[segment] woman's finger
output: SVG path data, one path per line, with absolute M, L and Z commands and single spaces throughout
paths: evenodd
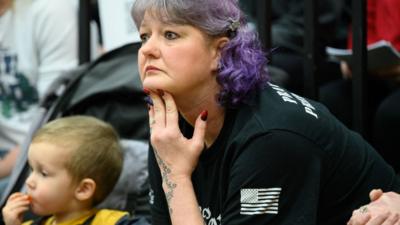
M 166 120 L 166 126 L 170 127 L 171 128 L 179 128 L 178 123 L 178 117 L 179 119 L 177 108 L 174 100 L 172 95 L 170 93 L 164 92 L 164 94 L 162 97 L 164 101 L 165 105 L 165 110 L 166 116 L 165 114 Z
M 202 111 L 196 121 L 193 135 L 192 139 L 192 143 L 195 145 L 199 145 L 201 148 L 202 151 L 204 146 L 205 140 L 205 134 L 207 126 L 207 122 L 208 112 L 209 111 L 205 110 L 203 111 Z
M 389 212 L 384 214 L 379 215 L 376 217 L 370 220 L 366 225 L 381 225 L 389 218 L 390 214 Z
M 380 225 L 395 225 L 396 223 L 399 219 L 399 215 L 397 214 L 392 214 Z
M 152 127 L 155 123 L 154 114 L 154 110 L 152 105 L 148 105 L 148 112 L 149 122 L 150 132 L 152 129 Z
M 351 218 L 347 224 L 348 225 L 364 225 L 369 221 L 371 217 L 370 214 L 359 214 L 358 212 L 354 211 L 353 214 L 352 218 Z
M 154 92 L 152 92 L 151 91 L 150 96 L 153 102 L 153 104 L 152 108 L 154 112 L 153 113 L 153 117 L 154 121 L 152 121 L 152 128 L 155 129 L 160 128 L 164 128 L 165 126 L 165 104 L 163 100 L 160 96 L 160 95 Z M 161 95 L 165 94 L 162 91 Z
M 370 200 L 373 201 L 377 200 L 379 198 L 383 195 L 383 191 L 380 189 L 373 189 L 369 194 Z
M 155 123 L 154 117 L 153 102 L 150 96 L 151 92 L 149 89 L 145 88 L 143 88 L 143 92 L 147 95 L 145 98 L 146 104 L 147 102 L 148 112 L 149 125 L 150 131 L 150 135 L 151 133 L 153 124 Z

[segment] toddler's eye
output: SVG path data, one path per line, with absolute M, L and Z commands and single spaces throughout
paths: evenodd
M 41 171 L 40 173 L 43 177 L 47 177 L 48 175 L 48 173 L 44 171 Z

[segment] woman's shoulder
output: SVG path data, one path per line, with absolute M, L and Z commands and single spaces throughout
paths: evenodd
M 261 92 L 252 103 L 238 110 L 238 112 L 234 122 L 233 135 L 242 139 L 249 139 L 256 136 L 277 131 L 285 131 L 294 136 L 305 138 L 321 146 L 330 140 L 327 140 L 334 135 L 339 139 L 348 135 L 347 129 L 331 115 L 327 109 L 319 103 L 290 92 L 278 86 L 272 84 Z
M 295 130 L 307 126 L 319 125 L 318 124 L 321 120 L 330 119 L 331 115 L 327 111 L 321 104 L 290 92 L 274 84 L 271 84 L 263 90 L 256 96 L 253 99 L 249 104 L 242 108 L 238 109 L 237 121 L 246 121 L 245 124 L 263 131 L 274 129 L 280 129 Z

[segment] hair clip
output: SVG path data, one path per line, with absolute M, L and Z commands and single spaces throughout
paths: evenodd
M 231 18 L 229 18 L 230 25 L 229 26 L 229 30 L 232 32 L 236 32 L 240 26 L 240 22 L 239 20 L 235 20 Z

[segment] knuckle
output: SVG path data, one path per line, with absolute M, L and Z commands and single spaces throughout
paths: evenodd
M 154 110 L 156 113 L 161 111 L 161 107 L 157 106 L 154 106 Z
M 166 107 L 166 112 L 169 113 L 174 113 L 175 111 L 173 107 L 169 106 Z
M 172 131 L 174 130 L 167 129 L 159 132 L 154 132 L 152 133 L 151 138 L 152 142 L 161 144 L 159 143 L 169 142 L 178 138 L 179 137 L 176 132 Z
M 201 149 L 204 148 L 204 143 L 202 142 L 196 142 L 192 143 L 193 148 L 197 149 Z
M 157 133 L 153 132 L 151 135 L 151 142 L 155 144 L 159 143 L 161 140 L 160 135 Z

